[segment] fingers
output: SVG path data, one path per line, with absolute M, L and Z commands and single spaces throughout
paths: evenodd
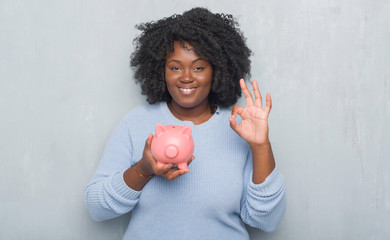
M 145 143 L 144 152 L 143 156 L 141 160 L 143 165 L 145 169 L 149 169 L 148 171 L 153 173 L 147 174 L 150 175 L 152 174 L 161 175 L 163 174 L 171 169 L 173 165 L 171 164 L 158 164 L 151 151 L 151 144 L 153 139 L 153 135 L 149 134 L 147 139 Z
M 177 167 L 173 167 L 167 171 L 163 174 L 162 175 L 167 179 L 171 181 L 189 172 L 189 169 L 178 169 Z M 190 165 L 191 163 L 195 158 L 195 157 L 193 154 L 189 161 L 187 161 L 187 165 Z
M 245 109 L 240 106 L 236 105 L 234 105 L 232 109 L 232 111 L 231 115 L 234 119 L 237 115 L 237 114 L 241 115 L 244 110 Z
M 145 168 L 147 169 L 151 169 L 148 171 L 153 171 L 154 174 L 163 176 L 164 177 L 169 180 L 173 180 L 189 172 L 189 169 L 178 169 L 177 167 L 170 163 L 166 164 L 162 163 L 158 163 L 156 159 L 153 156 L 151 152 L 151 143 L 153 139 L 153 135 L 149 134 L 147 139 L 145 143 L 143 158 L 139 161 L 142 161 L 143 166 L 149 166 Z M 194 154 L 187 162 L 188 166 L 195 158 Z M 151 175 L 153 174 L 149 174 L 147 175 Z
M 272 107 L 272 105 L 271 94 L 269 93 L 267 93 L 266 98 L 266 103 L 265 110 L 269 113 Z
M 166 179 L 171 181 L 189 172 L 189 170 L 187 169 L 180 169 L 178 170 L 170 170 L 164 174 L 163 175 Z
M 236 123 L 235 118 L 237 117 L 237 113 L 238 115 L 242 115 L 242 114 L 244 110 L 244 108 L 238 105 L 234 105 L 232 109 L 231 116 L 229 119 L 230 122 Z
M 258 107 L 262 107 L 262 97 L 258 87 L 257 81 L 255 80 L 252 81 L 252 86 L 255 97 L 255 105 Z
M 148 134 L 148 137 L 145 143 L 145 150 L 146 148 L 150 150 L 151 148 L 151 144 L 153 137 L 153 135 L 152 134 Z
M 189 173 L 189 169 L 179 169 L 178 167 L 174 167 L 172 164 L 168 164 L 171 166 L 167 169 L 165 168 L 161 170 L 165 171 L 158 175 L 161 175 L 167 179 L 171 181 L 187 173 Z M 192 156 L 187 162 L 187 166 L 191 164 L 191 163 L 195 158 L 195 156 L 193 154 Z M 167 164 L 164 166 L 168 167 Z
M 245 84 L 244 79 L 240 79 L 240 85 L 243 93 L 246 99 L 246 102 L 247 106 L 255 104 L 254 105 L 261 108 L 262 108 L 262 97 L 256 80 L 253 80 L 252 83 L 253 92 L 255 96 L 255 102 L 253 102 L 252 96 Z M 267 93 L 266 98 L 266 106 L 263 108 L 269 113 L 272 107 L 272 102 L 270 93 Z M 235 117 L 237 113 L 240 114 L 240 107 L 235 105 L 232 110 L 232 116 L 234 116 Z
M 235 117 L 234 115 L 234 118 L 232 114 L 232 117 L 229 118 L 230 123 L 230 127 L 238 134 L 240 135 L 240 131 L 239 124 L 236 122 Z
M 237 114 L 241 116 L 242 116 L 243 112 L 244 112 L 244 108 L 240 106 L 236 105 L 234 105 L 232 109 L 232 114 L 230 118 L 229 119 L 230 123 L 230 127 L 238 134 L 240 134 L 240 129 L 239 125 L 235 119 L 237 116 Z
M 191 164 L 191 163 L 195 158 L 195 157 L 193 154 L 192 156 L 188 162 L 187 161 L 187 166 Z
M 173 165 L 169 163 L 167 164 L 163 164 L 159 165 L 157 164 L 153 164 L 153 169 L 156 175 L 163 175 L 165 174 L 172 169 Z
M 240 79 L 240 86 L 244 95 L 246 100 L 246 104 L 247 106 L 254 105 L 253 99 L 251 94 L 247 87 L 246 86 L 244 79 Z

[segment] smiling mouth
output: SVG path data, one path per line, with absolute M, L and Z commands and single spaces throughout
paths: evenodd
M 185 94 L 189 94 L 193 92 L 196 88 L 184 88 L 178 87 L 180 91 L 181 91 Z

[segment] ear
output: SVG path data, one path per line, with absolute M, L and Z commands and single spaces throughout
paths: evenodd
M 190 138 L 191 136 L 192 131 L 190 127 L 191 126 L 187 126 L 183 127 L 180 131 L 180 133 L 185 135 L 186 137 Z
M 163 124 L 157 124 L 156 127 L 156 129 L 155 133 L 156 137 L 157 137 L 168 130 L 166 128 Z

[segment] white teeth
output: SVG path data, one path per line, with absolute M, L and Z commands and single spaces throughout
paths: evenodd
M 194 90 L 196 88 L 192 88 L 186 89 L 188 88 L 181 88 L 179 89 L 185 92 L 190 92 Z

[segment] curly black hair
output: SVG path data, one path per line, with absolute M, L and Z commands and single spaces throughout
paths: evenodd
M 134 77 L 137 83 L 140 83 L 143 95 L 147 95 L 147 100 L 149 104 L 165 101 L 170 101 L 171 97 L 167 89 L 165 79 L 165 62 L 167 54 L 173 51 L 173 45 L 175 41 L 179 41 L 183 44 L 184 41 L 189 42 L 199 56 L 209 61 L 213 69 L 213 78 L 212 87 L 208 97 L 211 109 L 214 106 L 229 107 L 236 103 L 241 94 L 239 83 L 240 78 L 245 78 L 250 76 L 250 60 L 251 50 L 247 47 L 244 36 L 238 27 L 238 23 L 232 15 L 228 14 L 215 14 L 204 8 L 194 8 L 180 15 L 174 15 L 154 22 L 154 21 L 137 25 L 137 29 L 142 31 L 141 35 L 134 39 L 135 51 L 132 53 L 130 65 L 135 71 Z

